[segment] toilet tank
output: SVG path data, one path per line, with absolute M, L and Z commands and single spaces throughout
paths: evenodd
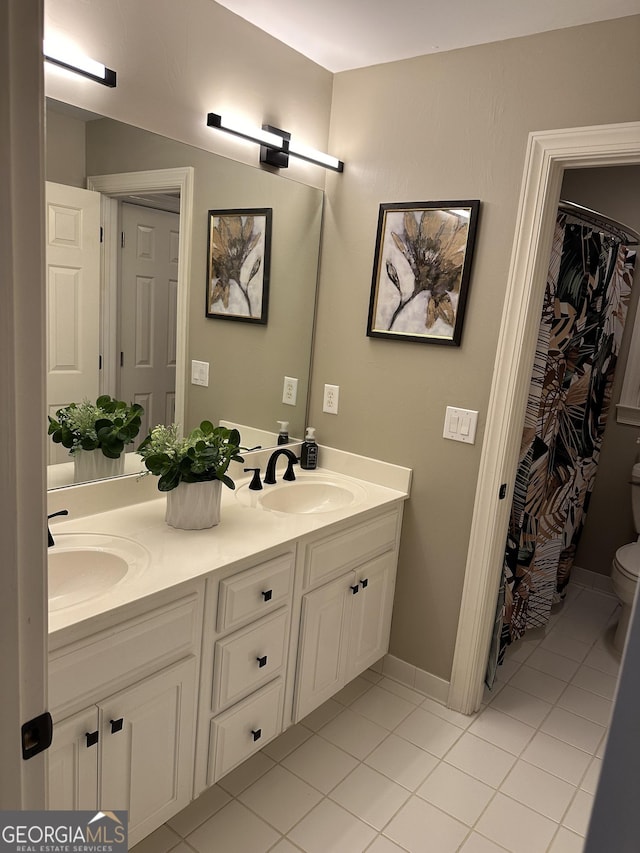
M 634 524 L 636 532 L 640 534 L 640 463 L 635 463 L 632 469 L 631 479 L 632 487 L 631 489 L 632 505 Z

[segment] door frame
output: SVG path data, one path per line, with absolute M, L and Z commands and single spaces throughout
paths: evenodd
M 104 232 L 102 262 L 102 281 L 103 317 L 113 317 L 116 288 L 107 284 L 116 280 L 118 272 L 118 200 L 135 193 L 176 192 L 180 193 L 180 228 L 178 250 L 176 374 L 175 420 L 183 428 L 185 424 L 188 339 L 188 326 L 194 195 L 194 177 L 195 171 L 193 167 L 177 168 L 91 176 L 87 177 L 87 188 L 103 194 L 102 221 Z M 102 339 L 103 370 L 102 379 L 102 389 L 115 388 L 116 341 L 117 325 L 111 322 Z
M 529 137 L 504 308 L 499 336 L 478 477 L 448 700 L 448 707 L 470 714 L 479 708 L 483 693 L 483 684 L 495 615 L 513 488 L 548 267 L 557 208 L 565 169 L 640 164 L 640 122 L 534 132 Z M 502 484 L 507 485 L 505 498 L 499 497 Z
M 0 536 L 3 548 L 2 591 L 0 598 L 0 681 L 3 690 L 0 705 L 0 809 L 41 809 L 45 803 L 45 751 L 25 762 L 21 747 L 21 725 L 45 711 L 47 692 L 46 496 L 45 430 L 45 343 L 46 337 L 44 261 L 45 253 L 43 112 L 44 100 L 42 49 L 43 27 L 43 0 L 10 0 L 0 5 L 0 69 L 3 80 L 0 104 L 0 215 L 3 225 L 0 235 L 0 297 L 4 309 L 0 313 L 0 393 L 5 403 L 1 417 L 3 450 L 0 454 L 0 475 L 3 491 L 3 508 L 0 518 Z

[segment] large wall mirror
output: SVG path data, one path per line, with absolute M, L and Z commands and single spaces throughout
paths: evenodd
M 181 223 L 179 187 L 159 189 L 150 178 L 151 191 L 105 191 L 101 199 L 103 221 L 111 231 L 108 245 L 119 244 L 111 255 L 103 247 L 101 280 L 95 296 L 78 301 L 84 314 L 75 318 L 88 343 L 99 341 L 100 368 L 89 381 L 75 368 L 58 371 L 64 383 L 54 388 L 49 370 L 48 409 L 94 396 L 93 390 L 144 403 L 150 398 L 144 380 L 131 379 L 129 367 L 142 365 L 142 373 L 151 373 L 147 362 L 162 363 L 155 408 L 150 402 L 144 428 L 176 419 L 187 431 L 206 418 L 215 422 L 228 421 L 270 433 L 278 432 L 277 421 L 288 421 L 290 436 L 302 437 L 306 418 L 323 202 L 323 191 L 259 168 L 254 168 L 117 121 L 83 113 L 58 102 L 47 101 L 46 141 L 48 193 L 62 192 L 63 208 L 65 187 L 85 187 L 90 176 L 100 176 L 94 183 L 100 188 L 114 186 L 111 177 L 133 173 L 190 172 L 191 215 L 186 279 L 187 297 L 181 304 L 176 289 L 179 238 Z M 267 324 L 206 317 L 209 211 L 248 211 L 270 209 L 271 229 Z M 160 294 L 154 292 L 147 268 L 136 272 L 136 248 L 147 252 L 152 241 L 166 253 L 176 272 L 166 274 L 171 285 Z M 60 447 L 50 447 L 49 488 L 72 484 L 72 466 Z M 48 280 L 49 332 L 64 342 L 63 323 L 53 316 L 52 279 Z M 208 385 L 192 384 L 192 361 L 208 363 Z M 296 405 L 283 403 L 285 376 L 297 379 Z M 179 389 L 175 414 L 173 408 L 176 384 Z M 166 371 L 173 352 L 175 367 Z M 125 230 L 124 247 L 119 235 Z M 152 346 L 161 339 L 162 348 Z

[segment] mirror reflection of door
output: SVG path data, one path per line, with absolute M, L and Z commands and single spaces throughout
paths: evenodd
M 97 398 L 99 391 L 100 286 L 100 193 L 47 181 L 46 186 L 46 234 L 47 362 L 47 412 L 52 415 L 68 403 Z M 48 441 L 48 460 L 50 464 L 69 461 L 68 449 Z
M 121 399 L 142 404 L 145 414 L 140 433 L 141 438 L 157 423 L 173 423 L 175 415 L 175 395 L 179 214 L 124 202 L 121 206 L 121 229 L 123 234 L 121 260 L 118 322 L 120 365 L 117 375 L 117 396 Z

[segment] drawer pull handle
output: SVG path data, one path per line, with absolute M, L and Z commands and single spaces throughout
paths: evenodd
M 110 720 L 111 728 L 111 733 L 114 734 L 122 730 L 123 726 L 123 717 L 115 720 Z
M 361 586 L 363 589 L 367 587 L 368 585 L 368 578 L 365 578 L 360 581 Z
M 353 595 L 357 594 L 360 588 L 358 584 L 350 586 L 350 588 L 351 590 Z
M 266 666 L 267 662 L 267 655 L 260 657 L 257 658 L 257 663 L 258 661 L 259 668 Z
M 99 738 L 99 733 L 97 730 L 93 732 L 86 732 L 86 744 L 87 748 L 93 746 L 98 742 Z
M 254 742 L 260 739 L 262 734 L 261 729 L 251 730 L 252 737 L 253 735 L 253 740 Z
M 271 600 L 272 599 L 273 591 L 270 589 L 262 592 L 262 595 L 265 602 L 267 602 Z

